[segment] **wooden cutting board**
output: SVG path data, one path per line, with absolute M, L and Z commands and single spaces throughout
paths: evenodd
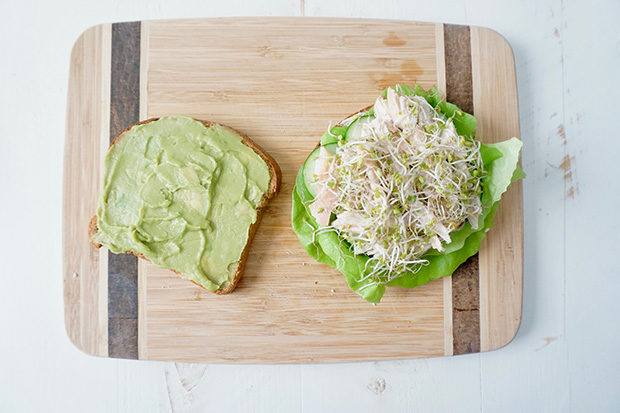
M 523 239 L 521 183 L 514 184 L 504 197 L 493 228 L 476 256 L 460 267 L 456 274 L 411 290 L 390 288 L 379 305 L 369 304 L 352 292 L 336 269 L 314 262 L 304 251 L 290 225 L 291 193 L 297 171 L 329 124 L 372 103 L 383 87 L 396 84 L 437 85 L 444 96 L 479 118 L 478 137 L 488 143 L 519 135 L 514 59 L 509 45 L 497 32 L 477 27 L 381 20 L 306 18 L 222 18 L 122 23 L 92 27 L 78 39 L 72 52 L 68 94 L 64 173 L 63 232 L 65 320 L 69 337 L 82 351 L 99 356 L 180 361 L 265 363 L 357 361 L 449 355 L 499 349 L 515 336 L 521 317 Z M 113 136 L 135 121 L 171 114 L 184 114 L 225 124 L 246 133 L 273 156 L 281 166 L 283 178 L 281 194 L 269 205 L 254 241 L 242 282 L 232 294 L 219 297 L 143 260 L 92 248 L 87 239 L 87 225 L 96 208 L 102 172 L 102 159 Z

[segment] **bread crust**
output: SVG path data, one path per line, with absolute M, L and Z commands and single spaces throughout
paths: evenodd
M 256 233 L 265 209 L 269 201 L 277 195 L 280 189 L 281 183 L 281 170 L 277 162 L 266 151 L 253 141 L 246 135 L 230 127 L 213 122 L 195 119 L 203 124 L 208 128 L 217 125 L 224 128 L 237 135 L 242 139 L 243 144 L 249 147 L 265 161 L 269 169 L 270 177 L 271 177 L 269 186 L 262 198 L 257 207 L 257 216 L 256 220 L 250 227 L 248 233 L 248 239 L 239 259 L 229 283 L 212 292 L 221 295 L 231 293 L 236 287 L 242 277 L 245 266 L 253 239 Z M 103 247 L 92 239 L 98 230 L 97 223 L 97 216 L 96 214 L 91 217 L 88 225 L 89 239 L 92 245 L 97 248 Z M 110 147 L 117 143 L 127 131 L 136 126 L 152 122 L 160 119 L 159 117 L 155 117 L 133 124 L 122 131 L 110 142 Z M 146 257 L 133 251 L 124 252 L 149 261 Z M 182 274 L 175 270 L 170 270 L 178 274 Z M 193 282 L 200 287 L 203 288 L 200 284 Z

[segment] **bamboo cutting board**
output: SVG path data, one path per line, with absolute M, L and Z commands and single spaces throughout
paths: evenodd
M 308 257 L 290 227 L 291 193 L 297 171 L 329 124 L 372 103 L 380 91 L 388 85 L 421 83 L 425 88 L 436 84 L 445 97 L 479 118 L 478 137 L 488 143 L 519 135 L 515 71 L 511 48 L 501 36 L 491 30 L 475 27 L 382 20 L 288 18 L 223 18 L 124 23 L 96 26 L 81 34 L 72 51 L 68 98 L 64 172 L 63 229 L 65 320 L 69 337 L 83 352 L 103 356 L 160 360 L 257 363 L 357 361 L 449 355 L 491 350 L 504 346 L 514 337 L 520 323 L 522 286 L 522 184 L 514 184 L 504 197 L 493 228 L 479 251 L 453 275 L 411 290 L 390 288 L 379 305 L 368 304 L 351 291 L 339 272 Z M 247 134 L 279 161 L 283 177 L 281 194 L 268 206 L 251 249 L 243 280 L 232 294 L 219 297 L 143 260 L 92 248 L 87 240 L 87 225 L 96 208 L 102 172 L 102 160 L 111 139 L 120 131 L 141 119 L 178 113 L 226 124 Z

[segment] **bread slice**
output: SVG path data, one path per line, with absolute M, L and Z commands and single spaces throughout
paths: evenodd
M 247 136 L 225 125 L 218 125 L 239 136 L 244 144 L 249 147 L 265 161 L 269 169 L 270 179 L 269 187 L 263 196 L 257 207 L 257 220 L 249 227 L 248 239 L 237 264 L 231 272 L 228 283 L 224 285 L 214 292 L 217 294 L 229 294 L 235 289 L 242 276 L 250 249 L 250 247 L 259 225 L 264 211 L 270 199 L 276 196 L 280 190 L 281 180 L 281 170 L 274 158 Z M 102 245 L 93 241 L 93 236 L 98 232 L 97 223 L 97 216 L 95 213 L 89 222 L 88 229 L 90 242 L 95 248 L 100 248 Z M 150 118 L 150 119 L 135 123 L 122 131 L 111 141 L 110 147 L 117 143 L 123 137 L 125 133 L 135 126 L 152 122 L 160 118 Z M 213 122 L 195 119 L 203 124 L 208 128 L 219 124 Z M 133 251 L 126 251 L 125 253 L 131 254 L 148 261 L 148 259 L 142 255 Z M 170 270 L 176 273 L 180 274 L 178 271 Z M 198 286 L 202 287 L 201 285 L 194 282 Z

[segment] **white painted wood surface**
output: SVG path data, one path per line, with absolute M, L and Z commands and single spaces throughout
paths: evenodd
M 3 265 L 0 293 L 0 352 L 4 357 L 0 374 L 0 411 L 177 412 L 228 411 L 303 412 L 328 411 L 515 411 L 620 411 L 620 321 L 620 271 L 617 267 L 620 193 L 616 109 L 620 96 L 617 69 L 620 60 L 619 1 L 570 2 L 561 0 L 512 2 L 451 0 L 441 2 L 397 1 L 270 0 L 261 3 L 233 0 L 223 2 L 189 1 L 114 1 L 95 3 L 61 0 L 53 2 L 0 2 L 0 136 L 4 145 L 0 157 L 2 235 L 0 239 L 0 261 Z M 494 352 L 449 358 L 354 364 L 261 366 L 198 365 L 112 360 L 87 356 L 72 347 L 64 332 L 62 308 L 60 210 L 65 101 L 70 47 L 86 27 L 103 22 L 171 17 L 250 15 L 302 15 L 312 16 L 374 17 L 482 25 L 499 31 L 511 42 L 516 57 L 524 170 L 529 174 L 524 183 L 525 244 L 523 320 L 517 338 L 505 348 Z

